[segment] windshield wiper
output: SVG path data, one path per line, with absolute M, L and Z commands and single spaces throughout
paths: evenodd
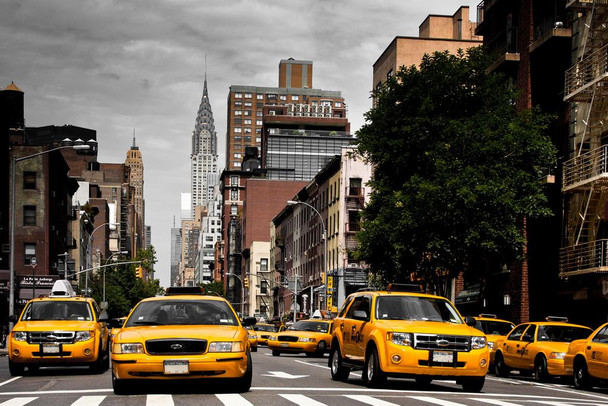
M 134 321 L 133 324 L 148 325 L 167 325 L 167 323 L 162 323 L 155 321 Z

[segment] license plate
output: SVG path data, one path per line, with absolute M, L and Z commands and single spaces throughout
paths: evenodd
M 189 365 L 187 360 L 164 360 L 164 374 L 189 374 Z
M 281 343 L 281 347 L 288 347 L 289 345 L 289 343 Z
M 450 351 L 434 351 L 432 356 L 432 360 L 433 362 L 444 363 L 453 363 L 454 359 L 454 353 Z
M 59 345 L 44 345 L 43 344 L 42 349 L 43 354 L 56 354 L 60 353 L 60 349 Z

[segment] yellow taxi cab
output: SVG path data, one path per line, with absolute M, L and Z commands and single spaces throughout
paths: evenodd
M 254 326 L 258 336 L 258 345 L 267 345 L 267 342 L 270 335 L 277 332 L 277 328 L 274 324 L 258 323 Z
M 329 365 L 332 380 L 346 381 L 351 370 L 362 370 L 362 379 L 369 386 L 379 386 L 389 377 L 414 378 L 420 385 L 428 385 L 433 380 L 456 380 L 467 391 L 481 392 L 489 364 L 489 354 L 485 335 L 475 328 L 468 326 L 452 303 L 444 297 L 420 293 L 419 285 L 415 287 L 392 284 L 385 291 L 366 290 L 349 295 L 334 321 Z
M 564 366 L 566 374 L 573 376 L 574 386 L 578 389 L 587 389 L 595 383 L 608 383 L 608 323 L 605 323 L 594 331 L 590 336 L 585 339 L 576 340 L 571 342 L 564 359 Z
M 252 352 L 257 352 L 257 348 L 259 340 L 258 337 L 257 333 L 254 329 L 253 326 L 247 326 L 246 329 L 247 329 L 249 344 Z
M 31 373 L 43 366 L 66 366 L 87 365 L 93 373 L 101 373 L 109 368 L 109 349 L 108 338 L 109 334 L 105 319 L 100 318 L 101 310 L 92 298 L 76 296 L 68 280 L 57 280 L 54 285 L 49 297 L 41 297 L 30 300 L 26 305 L 19 318 L 11 315 L 11 321 L 16 322 L 8 340 L 9 372 L 14 376 L 23 374 L 26 366 Z
M 549 316 L 545 322 L 529 322 L 518 325 L 504 338 L 498 339 L 494 345 L 496 353 L 494 366 L 496 375 L 504 377 L 508 376 L 511 370 L 517 370 L 521 372 L 532 372 L 536 381 L 545 382 L 551 377 L 569 375 L 564 369 L 564 359 L 569 345 L 572 341 L 588 337 L 592 333 L 591 329 L 585 326 L 568 323 L 566 318 Z
M 506 320 L 498 319 L 495 314 L 491 314 L 483 313 L 478 316 L 468 317 L 465 319 L 467 324 L 481 331 L 486 335 L 487 343 L 490 353 L 490 369 L 494 363 L 495 353 L 495 349 L 494 344 L 499 338 L 503 338 L 515 327 L 514 323 Z
M 189 379 L 223 378 L 232 382 L 231 387 L 238 392 L 245 392 L 250 389 L 252 377 L 252 365 L 251 350 L 246 326 L 255 324 L 256 318 L 246 317 L 241 321 L 228 301 L 221 297 L 194 293 L 182 294 L 178 288 L 167 288 L 167 295 L 147 298 L 139 302 L 131 311 L 122 327 L 117 332 L 112 343 L 112 381 L 113 389 L 116 394 L 123 394 L 129 391 L 131 382 L 135 380 L 162 380 L 167 381 Z
M 300 353 L 304 352 L 307 356 L 323 356 L 326 351 L 330 348 L 332 320 L 327 320 L 311 319 L 309 320 L 300 320 L 290 326 L 284 331 L 270 335 L 267 342 L 268 348 L 272 350 L 273 356 L 278 356 L 282 353 Z

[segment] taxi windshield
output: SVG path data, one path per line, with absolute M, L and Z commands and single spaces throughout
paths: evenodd
M 587 338 L 592 332 L 592 330 L 586 328 L 571 326 L 547 325 L 540 325 L 538 332 L 538 341 L 564 342 L 568 343 L 574 340 Z
M 286 329 L 289 331 L 305 331 L 325 333 L 329 332 L 329 324 L 324 322 L 303 321 L 299 321 Z
M 255 325 L 253 328 L 257 331 L 276 332 L 277 330 L 278 329 L 274 326 L 270 325 Z
M 379 296 L 376 302 L 376 318 L 382 320 L 406 320 L 446 322 L 459 324 L 464 323 L 452 305 L 446 300 L 440 298 L 407 296 L 392 295 L 390 296 Z
M 93 319 L 90 307 L 87 302 L 47 300 L 48 301 L 39 301 L 31 302 L 24 312 L 22 320 L 32 321 L 51 320 L 68 320 L 91 321 Z
M 493 335 L 506 335 L 514 328 L 513 324 L 506 322 L 497 321 L 479 320 L 476 327 L 486 334 Z
M 142 302 L 135 308 L 124 327 L 142 326 L 145 325 L 227 325 L 234 326 L 238 325 L 238 321 L 234 313 L 226 302 L 215 300 L 156 300 L 152 301 Z

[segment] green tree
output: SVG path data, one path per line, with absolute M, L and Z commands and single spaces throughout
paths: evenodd
M 206 293 L 217 294 L 218 296 L 225 297 L 224 290 L 224 285 L 222 281 L 212 281 L 212 282 L 204 284 L 205 283 L 199 283 L 198 286 L 200 286 L 204 288 Z
M 357 133 L 358 150 L 373 164 L 372 193 L 369 203 L 362 213 L 362 230 L 358 235 L 360 245 L 356 255 L 370 264 L 374 279 L 382 283 L 420 279 L 431 285 L 428 289 L 444 295 L 447 281 L 461 271 L 476 277 L 497 269 L 499 264 L 522 258 L 525 240 L 522 230 L 522 219 L 551 215 L 540 180 L 542 170 L 555 165 L 555 149 L 544 131 L 551 118 L 535 110 L 517 112 L 514 102 L 516 93 L 502 75 L 486 73 L 490 62 L 482 47 L 477 47 L 455 55 L 444 52 L 425 56 L 419 67 L 404 67 L 376 93 L 376 106 L 366 113 L 366 123 Z

